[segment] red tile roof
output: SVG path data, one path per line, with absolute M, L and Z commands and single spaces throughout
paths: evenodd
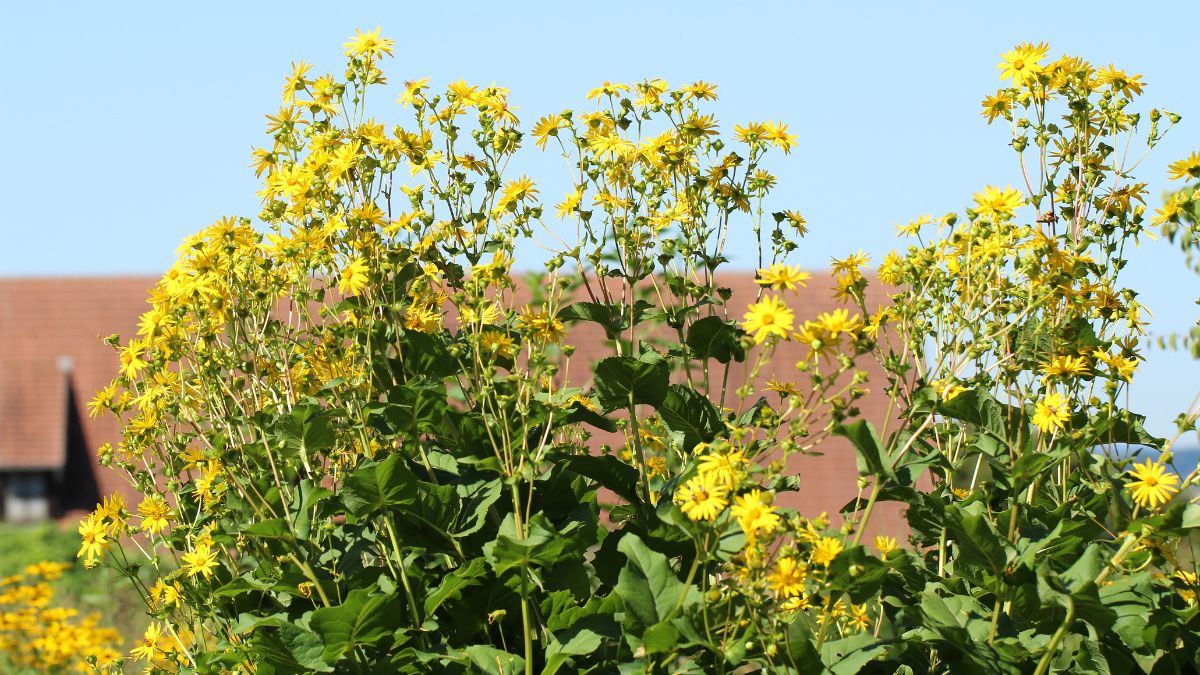
M 68 394 L 73 394 L 76 415 L 100 495 L 128 489 L 117 473 L 97 465 L 94 450 L 106 441 L 115 445 L 120 437 L 119 425 L 108 414 L 92 420 L 82 407 L 115 373 L 118 359 L 113 349 L 101 343 L 101 338 L 116 332 L 127 338 L 135 334 L 138 317 L 146 310 L 147 291 L 158 279 L 151 277 L 0 279 L 0 471 L 19 469 L 62 470 L 65 461 Z M 823 510 L 835 511 L 857 494 L 854 451 L 843 439 L 832 439 L 821 445 L 822 456 L 794 458 L 788 469 L 801 477 L 801 492 L 784 498 L 782 502 L 812 516 Z M 590 382 L 590 362 L 609 354 L 601 328 L 591 323 L 577 325 L 567 341 L 576 346 L 571 376 L 573 386 Z M 832 277 L 818 272 L 793 304 L 799 322 L 840 307 L 831 297 Z M 725 273 L 717 281 L 731 289 L 730 316 L 739 319 L 758 291 L 751 273 Z M 794 364 L 805 356 L 806 346 L 784 342 L 762 376 L 789 379 Z M 858 402 L 863 417 L 880 425 L 886 415 L 886 398 L 871 394 Z M 870 373 L 875 392 L 883 389 L 882 373 L 872 360 L 866 359 L 859 365 Z M 883 509 L 876 526 L 893 531 L 899 524 L 897 511 Z M 886 303 L 886 295 L 876 286 L 868 290 L 867 307 Z M 71 371 L 63 373 L 64 357 L 70 360 Z

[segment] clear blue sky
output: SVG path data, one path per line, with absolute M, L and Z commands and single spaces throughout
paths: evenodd
M 507 86 L 525 124 L 564 107 L 585 108 L 584 92 L 601 81 L 662 77 L 676 85 L 700 79 L 718 83 L 721 99 L 714 109 L 723 125 L 766 118 L 786 121 L 800 138 L 797 151 L 777 162 L 776 207 L 800 209 L 813 226 L 797 261 L 813 268 L 861 247 L 878 258 L 895 244 L 893 225 L 921 214 L 961 210 L 982 185 L 1019 183 L 1005 125 L 986 126 L 978 102 L 998 87 L 998 54 L 1020 41 L 1048 41 L 1053 49 L 1144 74 L 1149 85 L 1142 105 L 1166 107 L 1185 117 L 1139 172 L 1157 194 L 1165 185 L 1164 165 L 1200 147 L 1200 87 L 1196 81 L 1194 43 L 1200 3 L 1178 2 L 1130 12 L 1128 2 L 807 3 L 653 2 L 629 2 L 147 3 L 137 8 L 111 3 L 27 3 L 7 7 L 0 28 L 0 67 L 4 72 L 0 125 L 7 138 L 0 170 L 0 275 L 159 273 L 169 264 L 181 239 L 224 214 L 257 214 L 256 181 L 248 167 L 251 145 L 266 143 L 262 115 L 278 108 L 280 85 L 292 59 L 315 63 L 317 71 L 341 72 L 341 45 L 359 26 L 398 39 L 397 56 L 384 67 L 394 82 L 427 75 L 436 85 L 459 79 Z M 1196 315 L 1200 284 L 1182 268 L 1182 257 L 1164 243 L 1143 242 L 1128 276 L 1154 314 L 1154 331 L 1185 331 Z M 1157 352 L 1139 375 L 1133 391 L 1134 407 L 1149 413 L 1153 432 L 1164 433 L 1200 387 L 1200 367 L 1185 356 Z M 561 173 L 559 159 L 533 155 L 525 161 L 536 177 Z M 405 111 L 379 98 L 378 118 L 402 121 Z M 733 249 L 735 266 L 749 267 L 748 249 Z M 544 182 L 548 202 L 560 198 L 552 180 Z

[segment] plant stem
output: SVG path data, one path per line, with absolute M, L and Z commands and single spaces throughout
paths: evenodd
M 1075 610 L 1073 599 L 1067 595 L 1067 612 L 1063 622 L 1053 636 L 1050 642 L 1047 646 L 1046 650 L 1038 665 L 1034 675 L 1044 675 L 1049 668 L 1058 644 L 1074 620 Z

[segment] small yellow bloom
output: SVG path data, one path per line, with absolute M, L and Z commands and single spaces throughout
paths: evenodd
M 843 550 L 843 545 L 840 540 L 832 537 L 822 537 L 814 546 L 810 558 L 813 564 L 827 566 L 832 563 Z
M 338 285 L 339 290 L 350 295 L 358 295 L 367 286 L 368 280 L 368 269 L 365 261 L 361 258 L 354 258 L 341 272 Z
M 1175 474 L 1167 472 L 1161 464 L 1149 460 L 1142 464 L 1135 464 L 1133 469 L 1128 472 L 1135 480 L 1127 483 L 1125 487 L 1131 492 L 1134 502 L 1140 506 L 1152 509 L 1169 501 L 1173 495 L 1179 491 L 1178 484 L 1179 479 Z
M 152 534 L 158 534 L 167 528 L 171 510 L 166 501 L 160 495 L 153 495 L 142 500 L 138 507 L 138 511 L 142 518 L 142 528 Z
M 780 518 L 774 507 L 764 500 L 762 491 L 756 489 L 735 498 L 731 513 L 737 520 L 741 528 L 749 537 L 753 538 L 761 534 L 768 534 L 774 531 L 780 524 Z
M 778 297 L 770 296 L 765 298 L 760 302 L 750 304 L 744 318 L 742 325 L 744 330 L 752 335 L 756 344 L 760 344 L 770 337 L 775 336 L 785 339 L 792 330 L 794 323 L 794 312 L 780 301 Z
M 794 291 L 807 286 L 807 281 L 812 277 L 809 273 L 800 271 L 798 267 L 778 263 L 772 265 L 768 268 L 758 270 L 758 277 L 756 281 L 759 285 L 768 286 L 776 290 Z
M 886 557 L 892 551 L 898 548 L 895 537 L 880 535 L 875 537 L 874 542 L 875 546 L 879 551 L 882 556 Z
M 1035 412 L 1032 421 L 1042 433 L 1048 433 L 1061 429 L 1070 418 L 1068 399 L 1056 392 L 1051 392 L 1035 405 Z
M 189 577 L 193 577 L 197 575 L 203 575 L 206 579 L 211 577 L 216 566 L 217 553 L 208 545 L 201 544 L 196 546 L 193 550 L 182 555 L 183 567 Z
M 380 37 L 381 28 L 377 27 L 374 31 L 365 34 L 356 28 L 356 35 L 349 41 L 344 44 L 345 55 L 359 57 L 378 58 L 385 55 L 392 56 L 395 40 Z
M 680 507 L 684 514 L 692 520 L 703 520 L 710 521 L 714 520 L 728 504 L 727 495 L 728 491 L 727 487 L 714 481 L 710 474 L 701 473 L 690 480 L 675 493 L 675 501 Z
M 772 570 L 767 577 L 768 586 L 778 597 L 785 598 L 799 597 L 803 594 L 805 581 L 807 577 L 807 568 L 792 557 L 788 556 L 781 556 L 776 562 Z
M 109 544 L 107 538 L 108 526 L 96 513 L 92 513 L 79 524 L 78 531 L 82 540 L 82 545 L 76 557 L 84 557 L 85 567 L 94 567 L 97 563 L 97 558 L 101 557 Z

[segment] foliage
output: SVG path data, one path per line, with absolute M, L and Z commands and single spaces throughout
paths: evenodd
M 155 289 L 137 336 L 120 346 L 120 375 L 92 403 L 125 419 L 124 441 L 104 454 L 145 495 L 135 514 L 112 498 L 81 524 L 84 561 L 131 568 L 117 537 L 131 533 L 157 578 L 146 594 L 154 621 L 132 656 L 164 670 L 288 672 L 925 672 L 1170 671 L 1196 667 L 1195 565 L 1178 555 L 1177 542 L 1200 523 L 1200 508 L 1172 496 L 1197 478 L 1168 473 L 1169 452 L 1127 473 L 1139 445 L 1166 450 L 1121 403 L 1140 357 L 1141 306 L 1117 281 L 1131 242 L 1144 232 L 1144 191 L 1125 150 L 1143 120 L 1125 108 L 1142 90 L 1141 78 L 1067 57 L 1045 64 L 1046 45 L 1019 45 L 1001 63 L 1008 86 L 984 102 L 985 117 L 1010 121 L 1026 190 L 984 188 L 964 216 L 922 217 L 900 229 L 917 243 L 884 259 L 877 274 L 894 295 L 888 308 L 866 308 L 866 254 L 833 261 L 841 308 L 800 324 L 788 302 L 808 278 L 787 262 L 807 224 L 798 213 L 764 206 L 776 181 L 762 161 L 796 140 L 780 122 L 748 123 L 724 137 L 704 105 L 716 96 L 714 85 L 604 84 L 588 93 L 596 110 L 546 115 L 529 132 L 535 146 L 562 152 L 574 186 L 555 210 L 576 235 L 555 247 L 532 301 L 519 293 L 510 273 L 516 244 L 561 232 L 546 226 L 536 183 L 504 171 L 525 140 L 504 89 L 457 82 L 435 95 L 424 80 L 408 82 L 400 102 L 414 111 L 410 127 L 386 127 L 365 112 L 394 44 L 374 31 L 348 42 L 345 78 L 309 76 L 310 65 L 295 64 L 254 165 L 264 178 L 262 228 L 228 217 L 184 243 L 177 263 Z M 774 500 L 798 485 L 787 464 L 836 433 L 858 451 L 861 494 L 834 519 L 803 517 Z M 758 242 L 761 292 L 739 322 L 716 275 L 730 235 Z M 894 415 L 879 429 L 854 417 L 866 378 L 856 361 L 879 360 Z M 568 325 L 597 323 L 609 340 L 611 356 L 572 369 Z M 882 501 L 903 502 L 910 528 L 906 547 L 887 535 L 865 543 L 866 526 Z M 755 389 L 782 340 L 808 346 L 794 373 Z M 1152 110 L 1145 141 L 1154 146 L 1175 116 Z M 593 453 L 595 430 L 619 434 L 618 447 Z

